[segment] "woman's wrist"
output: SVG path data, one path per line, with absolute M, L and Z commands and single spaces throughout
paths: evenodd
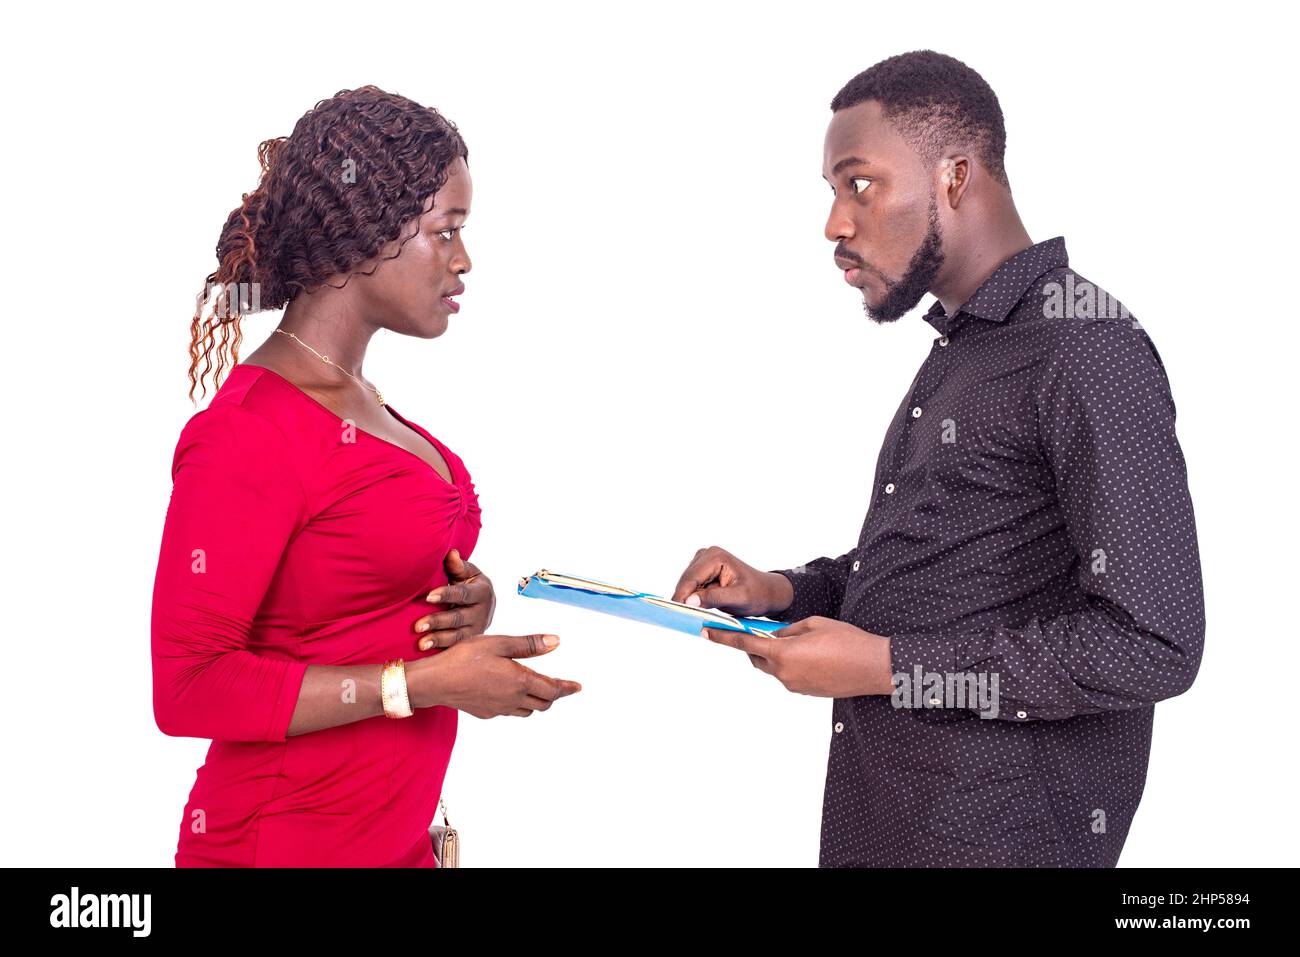
M 440 655 L 433 655 L 408 661 L 405 665 L 408 695 L 412 709 L 432 707 L 443 703 L 443 693 L 439 679 L 441 671 L 436 662 Z

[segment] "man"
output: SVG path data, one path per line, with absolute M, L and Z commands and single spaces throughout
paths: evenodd
M 1017 214 L 1004 167 L 1005 126 L 997 98 L 979 74 L 951 57 L 924 50 L 887 59 L 855 77 L 834 97 L 822 173 L 835 193 L 825 231 L 846 281 L 862 291 L 866 315 L 882 324 L 904 316 L 928 290 L 937 300 L 923 317 L 939 333 L 885 436 L 877 462 L 870 506 L 854 549 L 797 567 L 763 572 L 714 547 L 699 551 L 677 584 L 675 600 L 793 622 L 770 638 L 709 629 L 710 639 L 738 648 L 791 691 L 834 698 L 820 847 L 821 866 L 1115 866 L 1143 791 L 1155 702 L 1185 692 L 1198 672 L 1204 631 L 1202 587 L 1193 512 L 1168 384 L 1156 347 L 1125 308 L 1069 267 L 1063 237 L 1033 244 Z

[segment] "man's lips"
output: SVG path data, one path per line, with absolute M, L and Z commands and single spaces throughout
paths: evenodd
M 836 256 L 834 257 L 836 265 L 843 270 L 845 281 L 851 285 L 857 286 L 861 271 L 860 264 L 855 261 Z

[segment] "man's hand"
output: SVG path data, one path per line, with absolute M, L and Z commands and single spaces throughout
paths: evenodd
M 776 614 L 789 607 L 794 597 L 793 587 L 783 574 L 760 571 L 744 563 L 723 549 L 715 546 L 699 550 L 681 577 L 672 596 L 673 600 L 700 607 L 721 609 L 734 615 L 757 616 Z
M 735 631 L 705 628 L 704 633 L 712 641 L 746 651 L 753 665 L 777 678 L 788 690 L 813 696 L 843 698 L 874 694 L 892 694 L 894 690 L 891 671 L 890 640 L 837 620 L 813 616 L 771 633 L 772 637 L 762 637 Z
M 421 635 L 418 646 L 421 651 L 435 647 L 446 648 L 465 638 L 485 633 L 493 618 L 496 602 L 492 583 L 476 566 L 461 560 L 458 550 L 452 548 L 443 562 L 448 574 L 448 584 L 430 592 L 426 598 L 429 602 L 455 606 L 448 610 L 422 617 L 415 622 L 414 630 Z

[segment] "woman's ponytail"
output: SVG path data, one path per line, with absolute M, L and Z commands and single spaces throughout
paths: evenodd
M 259 273 L 257 239 L 267 200 L 266 183 L 285 136 L 262 141 L 258 148 L 261 178 L 254 192 L 243 194 L 241 206 L 229 214 L 217 246 L 218 268 L 206 277 L 204 289 L 196 298 L 196 309 L 191 323 L 190 366 L 190 399 L 215 365 L 212 388 L 218 388 L 227 371 L 239 362 L 238 350 L 243 337 L 240 322 L 243 315 L 260 310 L 264 277 Z

